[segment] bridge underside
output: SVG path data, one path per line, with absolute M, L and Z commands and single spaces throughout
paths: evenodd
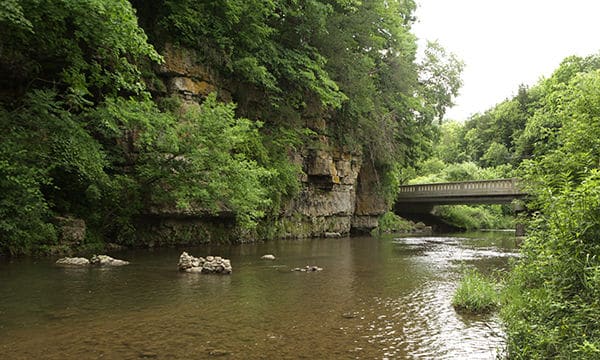
M 419 204 L 442 205 L 474 204 L 509 204 L 514 200 L 519 198 L 522 196 L 508 195 L 479 195 L 475 196 L 454 196 L 428 197 L 408 198 L 397 201 L 397 204 Z
M 437 197 L 425 198 L 405 199 L 396 202 L 394 209 L 396 213 L 428 213 L 437 205 L 466 205 L 489 204 L 511 204 L 514 200 L 522 197 L 510 196 L 472 196 L 450 197 Z

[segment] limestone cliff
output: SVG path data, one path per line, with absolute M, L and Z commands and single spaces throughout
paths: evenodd
M 320 134 L 316 142 L 290 155 L 290 160 L 299 165 L 302 170 L 300 179 L 302 185 L 300 193 L 285 205 L 277 224 L 279 237 L 292 238 L 348 235 L 352 232 L 367 232 L 377 226 L 377 217 L 386 210 L 386 204 L 376 191 L 378 183 L 375 170 L 370 162 L 365 162 L 361 153 L 347 151 L 332 143 L 330 137 Z M 239 241 L 245 235 L 232 232 L 234 228 L 231 214 L 215 217 L 209 217 L 199 212 L 180 213 L 174 206 L 165 206 L 148 209 L 147 215 L 140 223 L 149 231 L 151 244 L 162 245 L 172 242 L 192 242 Z M 164 86 L 161 96 L 175 94 L 190 102 L 200 101 L 211 92 L 216 92 L 222 101 L 231 101 L 232 97 L 231 92 L 223 86 L 224 82 L 202 65 L 196 62 L 197 57 L 189 50 L 167 44 L 164 49 L 163 54 L 165 61 L 156 72 Z M 319 133 L 325 133 L 326 121 L 317 114 L 309 114 L 306 122 Z

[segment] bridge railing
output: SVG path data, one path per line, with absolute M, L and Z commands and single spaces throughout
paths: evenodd
M 506 178 L 503 179 L 455 182 L 408 185 L 401 186 L 399 190 L 398 198 L 434 197 L 449 196 L 479 196 L 502 195 L 518 195 L 523 194 L 518 185 L 518 179 L 512 178 Z

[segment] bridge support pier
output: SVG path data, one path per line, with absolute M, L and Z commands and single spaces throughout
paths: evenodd
M 523 217 L 519 215 L 526 213 L 526 208 L 522 201 L 518 200 L 514 200 L 512 203 L 515 214 L 516 221 L 515 228 L 515 236 L 520 237 L 525 236 L 526 232 L 525 224 L 519 220 Z

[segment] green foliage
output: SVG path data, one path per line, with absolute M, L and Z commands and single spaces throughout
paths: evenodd
M 469 313 L 486 313 L 495 310 L 499 304 L 499 294 L 494 281 L 485 277 L 474 269 L 464 270 L 462 278 L 456 291 L 452 299 L 452 305 L 457 311 Z
M 379 234 L 388 233 L 402 233 L 412 231 L 414 228 L 414 224 L 410 221 L 406 220 L 390 211 L 380 216 L 378 220 L 378 226 L 375 232 Z
M 143 16 L 158 16 L 159 20 L 149 26 L 153 32 L 198 51 L 212 67 L 228 77 L 247 82 L 268 94 L 266 105 L 282 106 L 281 102 L 294 108 L 303 107 L 305 93 L 312 93 L 326 106 L 338 107 L 345 98 L 324 68 L 326 60 L 313 45 L 314 37 L 324 33 L 327 16 L 331 13 L 331 6 L 321 1 L 288 2 L 275 0 L 267 1 L 250 1 L 244 0 L 216 1 L 164 0 L 150 5 L 134 1 Z
M 433 213 L 441 218 L 446 222 L 456 227 L 468 230 L 485 229 L 503 229 L 514 228 L 514 219 L 508 214 L 509 210 L 500 205 L 478 205 L 474 206 L 466 205 L 443 205 L 435 207 Z
M 462 181 L 494 179 L 506 177 L 510 177 L 512 172 L 511 167 L 507 165 L 494 167 L 483 168 L 472 162 L 453 163 L 447 164 L 436 158 L 431 158 L 418 164 L 417 176 L 408 182 L 412 184 L 427 183 L 450 182 Z
M 0 251 L 14 254 L 27 253 L 56 244 L 57 238 L 51 221 L 55 214 L 71 214 L 88 220 L 90 232 L 103 231 L 106 224 L 131 224 L 119 215 L 127 205 L 136 210 L 135 203 L 125 201 L 131 181 L 127 176 L 117 174 L 125 164 L 122 149 L 115 145 L 125 137 L 114 124 L 108 124 L 94 106 L 102 106 L 126 94 L 146 96 L 140 70 L 147 63 L 160 61 L 160 57 L 148 43 L 144 32 L 137 24 L 137 19 L 129 1 L 121 0 L 108 2 L 95 0 L 81 2 L 23 0 L 3 2 L 0 6 L 0 24 L 4 32 L 0 42 L 0 96 L 2 169 L 0 175 L 3 197 L 0 206 L 2 221 L 0 236 Z
M 427 101 L 431 118 L 441 121 L 447 108 L 453 105 L 453 97 L 458 96 L 458 91 L 462 84 L 460 76 L 464 67 L 464 63 L 457 58 L 454 54 L 448 54 L 442 46 L 436 42 L 428 42 L 424 52 L 425 59 L 421 65 L 419 75 L 421 79 L 423 97 Z
M 506 164 L 510 161 L 510 154 L 508 150 L 505 145 L 496 142 L 492 142 L 489 147 L 481 158 L 482 162 L 488 166 L 496 166 Z
M 547 94 L 538 114 L 546 114 L 555 125 L 548 129 L 549 146 L 533 146 L 538 158 L 523 163 L 522 170 L 534 199 L 529 206 L 540 211 L 529 225 L 529 235 L 522 248 L 523 255 L 513 271 L 506 293 L 506 305 L 502 315 L 507 327 L 509 356 L 516 358 L 549 358 L 594 359 L 600 357 L 600 328 L 596 320 L 600 315 L 599 291 L 600 248 L 597 240 L 600 235 L 600 183 L 598 139 L 600 135 L 600 106 L 599 99 L 600 71 L 596 70 L 573 74 L 573 62 L 566 61 L 551 79 L 558 84 Z
M 155 206 L 162 204 L 175 204 L 179 210 L 215 214 L 231 212 L 242 226 L 253 227 L 258 219 L 262 217 L 270 204 L 267 190 L 264 185 L 275 173 L 257 164 L 257 160 L 267 156 L 258 131 L 259 123 L 254 123 L 249 120 L 235 117 L 233 104 L 222 104 L 217 102 L 215 96 L 211 94 L 201 106 L 192 105 L 183 107 L 179 119 L 169 118 L 162 124 L 154 124 L 154 128 L 139 140 L 142 151 L 137 163 L 137 169 L 144 193 L 150 195 L 149 202 Z
M 455 121 L 445 121 L 440 124 L 438 128 L 439 135 L 433 149 L 433 154 L 445 163 L 459 163 L 467 161 L 469 157 L 465 151 L 465 147 L 463 143 L 463 139 L 465 135 L 463 132 L 463 124 Z
M 528 225 L 528 236 L 522 247 L 522 257 L 518 259 L 503 294 L 502 316 L 507 329 L 508 357 L 516 359 L 596 359 L 600 357 L 600 328 L 596 319 L 600 318 L 600 248 L 598 242 L 600 230 L 600 55 L 566 58 L 551 77 L 530 88 L 520 87 L 517 96 L 501 103 L 482 114 L 475 115 L 464 124 L 444 123 L 439 128 L 440 138 L 433 152 L 448 165 L 439 171 L 439 161 L 434 159 L 417 167 L 418 178 L 413 182 L 483 179 L 493 175 L 510 176 L 516 174 L 525 180 L 529 196 L 527 207 L 536 214 Z M 497 208 L 439 207 L 435 210 L 453 223 L 472 228 L 493 226 L 504 211 Z M 517 172 L 510 169 L 518 165 Z M 464 296 L 476 291 L 468 290 Z
M 584 58 L 573 56 L 565 59 L 558 69 L 548 78 L 542 80 L 531 88 L 520 86 L 517 95 L 498 104 L 482 114 L 476 114 L 462 125 L 458 123 L 445 123 L 440 126 L 440 138 L 435 150 L 436 156 L 449 163 L 470 160 L 481 166 L 496 166 L 509 163 L 516 167 L 523 160 L 544 154 L 560 145 L 556 137 L 564 122 L 561 114 L 563 105 L 574 99 L 570 84 L 575 78 L 600 68 L 600 56 L 594 55 Z
M 0 113 L 3 120 L 0 124 L 0 136 L 2 159 L 2 175 L 3 199 L 0 206 L 0 210 L 3 214 L 3 241 L 0 247 L 12 253 L 30 252 L 34 246 L 53 243 L 55 239 L 50 221 L 52 209 L 63 213 L 76 212 L 90 199 L 80 194 L 105 182 L 107 178 L 103 168 L 106 163 L 101 147 L 89 134 L 77 117 L 63 109 L 64 103 L 57 99 L 57 94 L 51 91 L 33 91 L 26 96 L 23 106 L 11 112 L 0 106 Z
M 15 4 L 10 16 L 0 17 L 0 21 L 4 21 L 7 29 L 0 40 L 3 51 L 0 55 L 0 73 L 8 80 L 13 80 L 12 90 L 20 92 L 23 88 L 18 84 L 33 83 L 38 86 L 50 85 L 64 91 L 65 103 L 70 109 L 80 109 L 92 103 L 107 94 L 115 95 L 120 92 L 141 93 L 144 88 L 140 75 L 138 64 L 147 60 L 159 61 L 160 57 L 146 41 L 146 35 L 138 25 L 133 9 L 128 1 L 120 0 L 107 2 L 98 0 L 80 2 L 64 1 L 43 1 L 23 0 Z
M 565 185 L 545 203 L 542 213 L 529 225 L 532 229 L 522 249 L 523 257 L 513 271 L 506 297 L 506 307 L 502 315 L 507 326 L 509 354 L 516 358 L 569 358 L 588 359 L 597 358 L 600 344 L 600 328 L 596 320 L 600 314 L 600 264 L 599 260 L 600 248 L 597 240 L 600 235 L 600 174 L 595 169 L 577 185 Z
M 419 164 L 419 168 L 420 173 L 425 174 L 435 174 L 442 173 L 442 172 L 447 166 L 447 164 L 443 161 L 436 157 L 432 157 L 428 159 Z

